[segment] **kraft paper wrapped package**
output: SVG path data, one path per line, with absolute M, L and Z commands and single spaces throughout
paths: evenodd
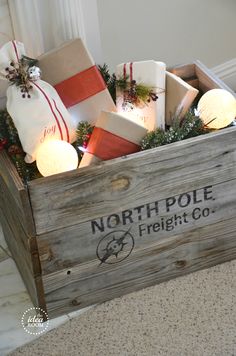
M 118 79 L 127 78 L 129 82 L 135 81 L 138 84 L 142 84 L 151 88 L 153 92 L 157 95 L 157 100 L 152 100 L 149 102 L 139 105 L 133 104 L 130 102 L 125 102 L 124 91 L 117 90 L 117 97 L 116 104 L 118 112 L 124 112 L 132 120 L 146 127 L 149 132 L 157 128 L 165 128 L 165 83 L 166 65 L 162 62 L 157 62 L 153 60 L 147 61 L 133 62 L 118 64 L 116 71 L 116 75 Z
M 166 92 L 165 115 L 165 121 L 167 125 L 172 125 L 174 117 L 179 117 L 180 119 L 184 118 L 187 111 L 188 111 L 199 92 L 198 90 L 174 74 L 167 71 L 166 74 Z
M 19 77 L 19 73 L 23 73 L 19 69 L 25 70 L 21 63 L 22 58 L 25 54 L 24 45 L 17 41 L 11 41 L 2 46 L 0 50 L 0 79 L 9 80 L 11 84 L 7 90 L 7 109 L 15 124 L 24 152 L 26 152 L 25 161 L 29 163 L 33 162 L 36 158 L 37 149 L 46 139 L 57 139 L 64 140 L 72 143 L 75 139 L 75 128 L 71 117 L 65 107 L 56 91 L 51 85 L 44 81 L 40 80 L 39 73 L 39 68 L 35 67 L 29 69 L 24 73 L 27 78 L 27 84 L 30 88 L 28 92 L 24 92 L 26 85 L 17 85 L 10 79 Z M 38 73 L 38 78 L 31 79 L 30 74 L 32 69 Z
M 113 112 L 102 111 L 95 125 L 93 132 L 89 141 L 87 149 L 80 163 L 79 168 L 98 163 L 103 160 L 107 160 L 123 156 L 129 154 L 137 152 L 140 150 L 140 143 L 142 139 L 147 133 L 147 129 L 142 125 L 136 123 L 123 115 Z
M 81 39 L 77 39 L 69 41 L 57 48 L 44 54 L 38 58 L 40 67 L 42 71 L 42 77 L 54 86 L 66 107 L 68 109 L 77 125 L 79 121 L 87 121 L 91 124 L 94 125 L 101 111 L 101 110 L 116 111 L 115 105 L 107 89 L 102 77 L 91 56 Z

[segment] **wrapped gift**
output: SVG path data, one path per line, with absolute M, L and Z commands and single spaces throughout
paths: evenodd
M 125 85 L 121 85 L 122 89 L 118 87 L 117 90 L 117 99 L 116 104 L 118 112 L 125 112 L 130 119 L 138 123 L 144 124 L 148 131 L 151 131 L 157 128 L 165 128 L 165 74 L 166 66 L 164 63 L 151 60 L 147 61 L 128 63 L 123 63 L 117 66 L 116 74 L 118 81 L 124 81 Z M 146 92 L 146 98 L 142 94 Z
M 115 105 L 107 89 L 103 79 L 92 58 L 87 49 L 84 45 L 81 39 L 77 39 L 66 42 L 64 45 L 44 54 L 38 58 L 40 67 L 42 71 L 42 77 L 55 88 L 74 119 L 76 126 L 79 121 L 87 121 L 94 125 L 101 111 L 101 110 L 116 111 Z
M 40 80 L 40 68 L 30 65 L 25 54 L 24 45 L 17 41 L 10 41 L 0 48 L 0 78 L 7 80 L 11 84 L 7 90 L 7 109 L 14 122 L 16 128 L 18 132 L 23 149 L 26 153 L 25 161 L 29 163 L 33 162 L 36 158 L 37 150 L 42 143 L 48 139 L 57 139 L 72 142 L 75 140 L 75 128 L 71 117 L 65 107 L 56 91 L 51 85 L 44 81 Z
M 176 117 L 183 118 L 191 106 L 199 91 L 195 88 L 179 77 L 172 73 L 166 71 L 166 95 L 165 120 L 167 125 L 172 125 L 172 120 Z
M 147 130 L 145 127 L 134 122 L 128 118 L 118 113 L 102 111 L 97 121 L 89 142 L 86 152 L 85 152 L 80 164 L 79 168 L 92 164 L 97 163 L 102 160 L 107 160 L 119 157 L 125 155 L 137 152 L 140 150 L 140 143 L 142 139 L 146 134 Z

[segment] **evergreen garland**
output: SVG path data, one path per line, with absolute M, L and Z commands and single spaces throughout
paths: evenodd
M 4 147 L 0 147 L 0 149 L 5 148 L 7 151 L 18 172 L 18 173 L 22 180 L 25 185 L 29 181 L 41 177 L 40 173 L 38 171 L 35 163 L 27 164 L 24 159 L 25 155 L 22 148 L 19 138 L 18 133 L 12 120 L 10 116 L 6 110 L 0 110 L 0 143 L 4 141 L 5 143 Z
M 159 128 L 155 130 L 150 132 L 145 136 L 141 142 L 141 149 L 144 150 L 153 148 L 175 142 L 183 140 L 189 138 L 197 136 L 210 132 L 211 130 L 207 128 L 199 117 L 194 115 L 192 111 L 189 111 L 181 121 L 179 118 L 174 118 L 173 123 L 171 127 L 165 131 Z
M 114 73 L 112 74 L 110 74 L 109 70 L 108 65 L 104 63 L 101 67 L 101 65 L 98 65 L 98 68 L 102 76 L 110 94 L 114 102 L 115 104 L 116 102 L 116 77 Z
M 25 155 L 20 142 L 18 134 L 12 119 L 6 110 L 0 110 L 0 150 L 5 148 L 12 161 L 16 168 L 24 184 L 34 179 L 42 177 L 38 170 L 35 162 L 30 164 L 26 163 L 24 159 Z M 76 132 L 77 136 L 77 140 L 72 144 L 77 151 L 80 161 L 83 155 L 83 149 L 86 149 L 89 140 L 94 127 L 89 124 L 90 123 L 86 122 L 80 122 Z
M 182 120 L 174 117 L 172 126 L 165 131 L 161 129 L 157 129 L 147 134 L 141 142 L 141 149 L 144 150 L 153 148 L 193 137 L 210 132 L 211 130 L 205 126 L 201 119 L 192 112 L 194 111 L 189 111 Z M 19 174 L 25 184 L 31 180 L 41 177 L 36 167 L 36 163 L 28 164 L 24 161 L 25 154 L 22 148 L 17 131 L 11 118 L 6 110 L 0 110 L 0 150 L 5 148 L 14 163 Z M 116 88 L 128 93 L 132 99 L 142 101 L 144 104 L 150 100 L 157 100 L 156 95 L 150 87 L 141 84 L 137 84 L 134 80 L 131 84 L 128 77 L 121 79 L 117 79 L 115 74 L 110 75 L 107 64 L 98 67 L 102 76 L 115 103 L 116 100 Z M 77 139 L 73 144 L 78 154 L 80 161 L 83 155 L 83 152 L 86 148 L 94 128 L 88 122 L 84 121 L 79 123 L 77 130 Z M 22 58 L 22 66 L 29 68 L 36 63 L 29 58 Z M 22 86 L 22 80 L 15 75 L 14 80 L 19 80 L 18 85 Z M 28 77 L 25 79 L 27 84 Z M 231 125 L 235 125 L 234 121 Z
M 79 160 L 81 160 L 83 155 L 84 150 L 86 149 L 94 127 L 91 125 L 86 121 L 83 121 L 78 124 L 78 125 L 76 133 L 77 138 L 73 145 L 77 152 L 79 157 Z

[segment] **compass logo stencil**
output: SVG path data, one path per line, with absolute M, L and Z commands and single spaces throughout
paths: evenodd
M 100 265 L 105 263 L 108 264 L 114 264 L 122 261 L 128 257 L 131 253 L 134 247 L 134 239 L 130 232 L 130 229 L 126 231 L 124 230 L 117 230 L 109 233 L 102 238 L 99 243 L 96 251 L 98 259 L 101 261 Z

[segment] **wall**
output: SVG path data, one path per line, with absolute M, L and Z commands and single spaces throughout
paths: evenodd
M 38 7 L 43 39 L 44 50 L 47 51 L 59 45 L 65 41 L 73 38 L 80 37 L 84 40 L 92 55 L 96 62 L 102 62 L 101 44 L 98 17 L 97 4 L 97 0 L 36 0 Z M 53 15 L 54 21 L 51 21 Z
M 116 64 L 127 61 L 150 59 L 163 60 L 169 65 L 179 64 L 199 59 L 209 67 L 215 66 L 236 57 L 235 23 L 236 7 L 236 0 L 174 0 L 170 1 L 160 0 L 98 0 L 99 19 L 101 30 L 101 37 L 104 59 L 114 70 Z
M 13 33 L 11 21 L 9 13 L 8 3 L 7 0 L 0 0 L 0 47 L 7 41 L 7 37 L 2 34 L 6 34 L 11 40 L 13 37 Z M 7 87 L 7 83 L 6 83 L 2 80 L 0 80 L 0 108 L 5 107 L 5 92 Z

